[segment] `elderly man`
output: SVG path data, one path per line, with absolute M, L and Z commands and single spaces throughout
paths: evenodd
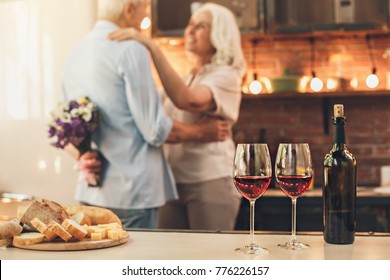
M 108 39 L 109 33 L 121 27 L 139 27 L 142 20 L 146 15 L 146 8 L 150 0 L 99 0 L 99 19 L 92 30 L 73 50 L 66 66 L 63 78 L 63 91 L 67 99 L 78 99 L 86 95 L 97 105 L 101 114 L 101 119 L 97 130 L 92 137 L 101 156 L 101 161 L 97 161 L 97 170 L 102 162 L 102 184 L 100 188 L 89 187 L 84 177 L 80 176 L 75 198 L 84 204 L 105 207 L 117 214 L 125 227 L 156 228 L 158 208 L 170 200 L 177 199 L 177 194 L 171 171 L 163 155 L 162 144 L 166 141 L 212 141 L 223 140 L 227 125 L 216 120 L 212 126 L 199 124 L 187 125 L 173 121 L 165 114 L 151 74 L 149 54 L 145 47 L 136 41 L 115 42 Z M 93 152 L 81 156 L 81 161 L 95 160 Z

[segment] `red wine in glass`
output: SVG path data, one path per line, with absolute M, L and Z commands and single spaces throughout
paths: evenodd
M 267 144 L 258 143 L 248 144 L 242 143 L 244 144 L 237 144 L 233 165 L 233 181 L 239 193 L 249 201 L 250 207 L 250 244 L 237 248 L 235 252 L 244 254 L 257 255 L 266 254 L 270 251 L 261 247 L 254 242 L 254 225 L 255 203 L 258 198 L 263 195 L 270 184 L 272 175 L 272 170 L 271 161 Z
M 264 194 L 264 193 L 267 189 L 271 181 L 271 176 L 235 176 L 233 179 L 236 187 L 239 191 L 246 199 L 251 200 L 255 200 Z
M 277 181 L 277 184 L 285 194 L 291 198 L 296 198 L 300 196 L 308 189 L 310 185 L 312 180 L 312 176 L 292 175 L 280 175 L 276 177 Z
M 289 250 L 297 250 L 310 248 L 310 246 L 304 243 L 297 241 L 296 234 L 296 210 L 297 198 L 303 194 L 309 187 L 312 180 L 312 167 L 311 156 L 309 146 L 307 143 L 280 143 L 278 149 L 275 164 L 275 171 L 277 186 L 292 200 L 292 212 L 291 227 L 292 229 L 291 240 L 283 244 L 277 245 L 281 248 Z

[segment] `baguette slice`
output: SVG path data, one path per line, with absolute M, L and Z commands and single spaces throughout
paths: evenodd
M 35 219 L 31 220 L 31 224 L 32 224 L 34 228 L 44 235 L 47 239 L 52 240 L 58 235 L 49 229 L 46 224 L 42 222 L 39 218 L 33 218 Z
M 53 232 L 59 236 L 59 237 L 65 241 L 67 241 L 72 238 L 72 235 L 68 232 L 65 229 L 62 225 L 53 220 L 47 224 L 49 230 Z
M 18 245 L 31 245 L 43 242 L 43 241 L 45 237 L 42 233 L 34 232 L 25 232 L 27 233 L 22 233 L 13 237 L 13 244 Z
M 70 218 L 76 222 L 81 225 L 86 225 L 90 226 L 91 224 L 91 220 L 89 216 L 85 213 L 81 211 L 80 211 L 71 216 Z
M 80 240 L 84 239 L 88 232 L 87 231 L 85 228 L 73 220 L 71 219 L 65 219 L 62 224 L 63 227 L 73 236 L 79 240 Z

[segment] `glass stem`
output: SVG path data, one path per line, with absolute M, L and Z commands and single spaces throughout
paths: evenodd
M 295 242 L 296 240 L 296 207 L 297 199 L 295 198 L 293 199 L 292 200 L 292 235 L 291 242 Z
M 255 200 L 250 200 L 250 241 L 251 239 L 250 243 L 251 245 L 255 244 L 254 241 L 254 220 Z

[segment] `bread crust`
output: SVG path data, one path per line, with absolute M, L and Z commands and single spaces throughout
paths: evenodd
M 70 214 L 68 215 L 73 215 L 77 213 L 78 212 L 83 212 L 88 216 L 90 217 L 91 223 L 93 225 L 111 223 L 115 223 L 113 222 L 119 223 L 121 226 L 122 224 L 118 216 L 110 210 L 109 209 L 93 206 L 79 205 L 75 205 L 77 206 L 69 206 L 65 207 L 66 211 Z
M 53 220 L 47 224 L 49 230 L 53 232 L 59 236 L 59 237 L 65 241 L 69 241 L 72 237 L 72 235 L 67 231 L 66 230 L 62 225 Z
M 5 247 L 11 245 L 9 244 L 13 244 L 12 243 L 13 238 L 11 236 L 10 238 L 0 239 L 0 247 Z
M 11 238 L 16 235 L 17 235 L 22 232 L 23 228 L 17 221 L 6 221 L 4 222 L 0 222 L 0 239 L 6 239 Z
M 35 219 L 31 220 L 31 223 L 36 230 L 44 235 L 47 239 L 52 240 L 58 235 L 49 229 L 46 224 L 42 222 L 39 218 L 33 218 Z
M 43 234 L 36 232 L 25 232 L 27 233 L 22 233 L 13 237 L 13 244 L 20 245 L 31 245 L 43 242 L 45 236 Z
M 73 236 L 79 240 L 80 240 L 84 239 L 87 234 L 88 233 L 86 229 L 79 224 L 73 220 L 69 219 L 65 219 L 62 224 L 63 227 Z
M 30 221 L 35 218 L 39 218 L 43 223 L 47 224 L 53 220 L 61 224 L 65 219 L 69 218 L 69 215 L 63 206 L 53 201 L 43 199 L 41 200 L 35 200 L 27 209 L 22 216 L 20 220 L 23 224 L 29 226 L 27 227 L 34 228 Z
M 90 226 L 91 225 L 91 221 L 90 217 L 86 214 L 84 212 L 80 211 L 70 217 L 70 218 L 76 222 L 81 225 L 86 225 Z

